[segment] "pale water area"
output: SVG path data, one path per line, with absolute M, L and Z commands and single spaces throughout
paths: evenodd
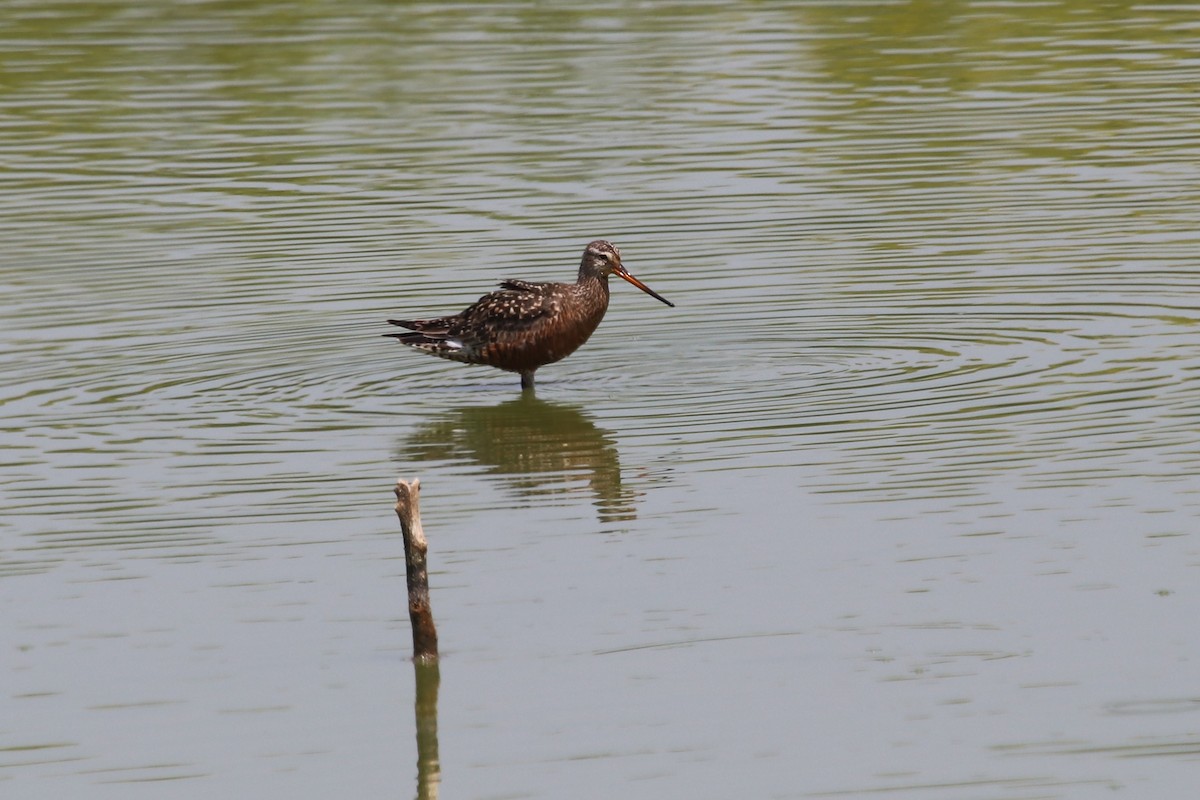
M 870 798 L 972 800 L 1193 797 L 1200 782 L 1200 18 L 1195 3 L 1059 2 L 618 3 L 121 2 L 0 1 L 0 455 L 0 796 L 20 800 L 138 798 Z M 631 271 L 678 306 L 672 310 L 616 280 L 608 319 L 578 354 L 540 371 L 536 397 L 522 397 L 514 375 L 435 360 L 382 338 L 386 318 L 454 313 L 504 279 L 570 280 L 588 240 L 616 241 Z M 391 492 L 396 476 L 419 476 L 441 647 L 440 688 L 412 667 L 401 545 Z

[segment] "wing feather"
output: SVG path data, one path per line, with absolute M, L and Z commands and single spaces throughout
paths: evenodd
M 454 319 L 447 332 L 466 341 L 499 342 L 525 334 L 544 320 L 554 315 L 557 304 L 553 297 L 540 292 L 514 289 L 504 289 L 484 296 Z

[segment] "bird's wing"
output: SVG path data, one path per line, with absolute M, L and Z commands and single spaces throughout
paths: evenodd
M 486 295 L 455 318 L 448 331 L 449 335 L 469 340 L 497 341 L 512 336 L 519 336 L 526 333 L 557 312 L 558 304 L 554 297 L 537 291 L 530 291 L 514 288 L 523 282 L 513 281 L 505 283 L 515 287 Z
M 503 281 L 499 284 L 502 288 L 519 292 L 527 292 L 542 295 L 546 294 L 548 289 L 552 284 L 541 282 L 529 282 L 517 279 L 511 279 Z

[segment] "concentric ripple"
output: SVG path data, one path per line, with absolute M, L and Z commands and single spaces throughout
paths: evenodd
M 15 120 L 0 150 L 10 168 L 1 210 L 10 224 L 0 275 L 8 300 L 2 322 L 9 365 L 0 389 L 10 463 L 4 484 L 20 522 L 48 535 L 87 536 L 97 524 L 191 546 L 190 529 L 220 541 L 206 518 L 258 520 L 289 506 L 289 487 L 305 482 L 306 501 L 288 512 L 315 524 L 345 513 L 345 491 L 312 476 L 391 470 L 378 460 L 419 430 L 441 431 L 455 442 L 438 468 L 463 470 L 463 452 L 483 449 L 436 420 L 475 419 L 468 406 L 500 406 L 514 389 L 513 376 L 424 358 L 379 337 L 388 315 L 454 313 L 505 278 L 569 280 L 584 242 L 601 235 L 618 242 L 632 271 L 679 306 L 669 310 L 620 285 L 600 331 L 577 355 L 540 373 L 539 398 L 568 405 L 606 460 L 618 452 L 650 479 L 675 467 L 787 470 L 793 486 L 877 499 L 908 490 L 971 496 L 990 480 L 1107 482 L 1127 476 L 1167 481 L 1196 470 L 1198 249 L 1194 100 L 1178 77 L 1193 44 L 1174 27 L 1155 25 L 1154 58 L 1115 64 L 1069 43 L 1018 58 L 1004 40 L 972 42 L 970 66 L 949 77 L 919 58 L 896 55 L 883 75 L 854 46 L 853 24 L 818 9 L 754 12 L 740 36 L 703 14 L 676 18 L 676 27 L 579 32 L 570 23 L 526 62 L 481 40 L 468 53 L 519 81 L 464 67 L 460 42 L 438 34 L 439 11 L 425 7 L 398 29 L 389 21 L 347 60 L 323 61 L 308 49 L 313 29 L 336 41 L 357 24 L 319 5 L 283 16 L 268 2 L 235 17 L 184 23 L 154 7 L 120 18 L 102 14 L 66 39 L 41 38 L 33 6 L 13 15 L 15 45 L 0 52 L 14 83 L 6 98 Z M 245 39 L 257 18 L 281 19 L 269 70 L 231 85 L 218 48 Z M 102 513 L 84 520 L 59 501 L 65 485 Z M 571 71 L 606 76 L 586 91 L 559 91 Z M 595 113 L 595 91 L 621 100 L 619 119 Z M 1144 53 L 1145 41 L 1111 40 L 1101 51 Z M 752 33 L 778 29 L 793 33 L 792 47 Z M 93 61 L 80 61 L 90 35 L 103 39 Z

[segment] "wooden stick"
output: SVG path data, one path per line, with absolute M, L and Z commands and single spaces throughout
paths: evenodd
M 431 610 L 426 561 L 427 545 L 421 523 L 419 509 L 419 479 L 414 478 L 410 483 L 398 478 L 395 490 L 397 501 L 395 507 L 403 532 L 410 617 L 413 640 L 414 659 L 423 662 L 432 662 L 438 659 L 437 633 Z

